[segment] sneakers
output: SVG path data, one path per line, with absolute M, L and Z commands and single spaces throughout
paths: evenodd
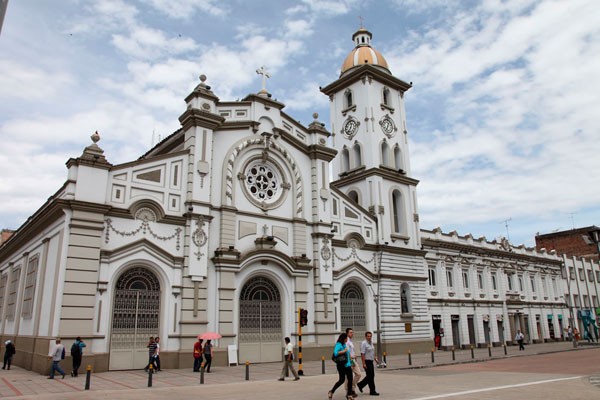
M 301 380 L 299 379 L 301 378 L 297 377 L 293 379 L 295 380 L 293 381 L 296 381 Z
M 63 372 L 62 377 L 63 380 L 65 378 L 65 374 Z
M 283 381 L 286 379 L 282 378 L 279 378 L 278 381 Z
M 46 379 L 54 379 L 54 377 L 49 377 Z

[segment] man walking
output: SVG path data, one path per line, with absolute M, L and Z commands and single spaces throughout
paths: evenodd
M 517 335 L 516 333 L 515 340 L 518 342 L 519 346 L 519 351 L 524 350 L 525 350 L 523 342 L 524 342 L 524 337 L 523 333 L 519 330 L 517 330 Z
M 283 366 L 279 380 L 280 381 L 285 381 L 285 373 L 289 368 L 294 376 L 294 380 L 296 381 L 300 379 L 293 365 L 293 345 L 291 342 L 289 337 L 285 337 L 284 341 L 286 343 L 284 351 L 284 361 Z
M 355 391 L 357 383 L 359 382 L 362 375 L 359 366 L 357 362 L 357 356 L 355 352 L 355 347 L 352 341 L 353 335 L 353 328 L 347 328 L 346 333 L 348 338 L 347 345 L 350 351 L 351 367 L 353 375 L 351 395 L 356 397 L 356 391 Z
M 83 349 L 86 345 L 81 338 L 78 336 L 75 341 L 71 346 L 72 366 L 71 377 L 78 377 L 78 370 L 81 365 L 82 361 Z
M 4 361 L 2 369 L 6 369 L 10 370 L 11 365 L 12 361 L 12 357 L 16 354 L 16 349 L 14 345 L 11 340 L 6 340 L 5 344 L 5 348 Z
M 376 358 L 372 341 L 372 333 L 368 331 L 365 334 L 365 340 L 361 344 L 361 355 L 363 367 L 365 371 L 366 375 L 364 379 L 357 384 L 360 391 L 363 392 L 363 388 L 368 385 L 371 396 L 379 396 L 379 392 L 376 392 L 374 378 L 374 362 L 380 363 L 378 362 L 380 361 Z
M 65 372 L 61 368 L 59 364 L 64 357 L 64 345 L 61 344 L 61 339 L 57 338 L 49 353 L 48 358 L 50 360 L 52 360 L 52 365 L 50 375 L 47 379 L 54 379 L 55 371 L 62 375 L 63 380 L 65 376 Z

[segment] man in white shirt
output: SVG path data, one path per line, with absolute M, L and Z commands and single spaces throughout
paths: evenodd
M 379 396 L 379 393 L 376 392 L 374 378 L 375 372 L 374 367 L 374 363 L 379 363 L 379 361 L 375 355 L 374 347 L 372 343 L 372 332 L 365 332 L 365 340 L 361 344 L 361 355 L 364 371 L 365 369 L 366 377 L 362 381 L 357 384 L 358 388 L 362 392 L 364 387 L 368 385 L 370 392 L 369 394 L 372 396 Z
M 346 333 L 348 338 L 347 343 L 348 348 L 350 349 L 351 367 L 353 373 L 352 388 L 351 395 L 356 396 L 356 392 L 355 391 L 357 383 L 359 382 L 362 375 L 357 360 L 356 362 L 357 357 L 354 345 L 352 341 L 353 335 L 353 328 L 347 328 Z
M 63 357 L 64 347 L 61 343 L 61 339 L 57 338 L 54 345 L 51 348 L 48 357 L 49 360 L 52 360 L 52 365 L 50 375 L 47 379 L 54 379 L 55 371 L 62 375 L 63 380 L 65 376 L 65 372 L 60 368 L 59 364 Z
M 293 345 L 291 342 L 289 337 L 285 337 L 285 343 L 286 343 L 284 351 L 284 361 L 283 366 L 279 380 L 280 381 L 285 381 L 285 376 L 286 370 L 290 369 L 294 377 L 295 382 L 300 379 L 293 365 Z

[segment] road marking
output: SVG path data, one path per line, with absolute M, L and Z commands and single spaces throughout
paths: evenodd
M 422 397 L 411 399 L 412 400 L 427 400 L 458 396 L 484 392 L 513 388 L 534 385 L 563 381 L 568 380 L 579 379 L 583 376 L 577 376 L 575 377 L 561 378 L 539 381 L 530 382 L 518 384 L 499 386 L 482 389 L 477 389 L 471 390 L 445 394 Z
M 18 396 L 22 396 L 23 394 L 11 383 L 5 378 L 2 378 L 2 379 L 8 388 L 9 388 Z

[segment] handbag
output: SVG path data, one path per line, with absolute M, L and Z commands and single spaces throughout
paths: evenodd
M 333 353 L 332 356 L 332 360 L 337 364 L 346 364 L 347 360 L 347 356 L 346 353 L 335 355 L 335 353 Z

